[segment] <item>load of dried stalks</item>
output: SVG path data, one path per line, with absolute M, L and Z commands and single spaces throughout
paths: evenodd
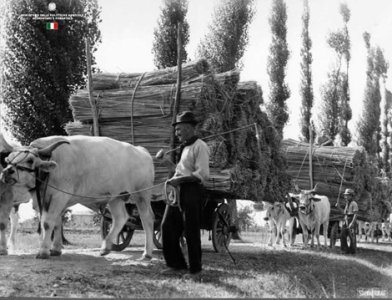
M 205 60 L 194 63 L 188 63 L 186 75 L 183 79 L 179 111 L 191 110 L 199 121 L 197 130 L 201 138 L 205 139 L 210 149 L 210 160 L 211 176 L 206 189 L 222 192 L 224 196 L 236 199 L 247 199 L 255 201 L 265 200 L 270 201 L 282 199 L 288 188 L 288 178 L 284 171 L 284 160 L 280 150 L 280 141 L 266 115 L 259 109 L 263 101 L 261 88 L 254 82 L 239 82 L 240 72 L 234 71 L 217 74 L 211 73 Z M 162 148 L 169 151 L 172 132 L 171 122 L 175 92 L 174 68 L 170 69 L 146 73 L 135 91 L 135 76 L 127 75 L 99 74 L 94 76 L 94 88 L 93 96 L 97 99 L 100 135 L 143 146 L 147 148 L 153 156 Z M 87 90 L 80 90 L 70 98 L 70 103 L 75 121 L 66 124 L 66 130 L 69 135 L 81 134 L 92 135 L 92 117 Z M 155 166 L 156 172 L 155 183 L 161 183 L 167 178 L 168 168 L 156 161 Z

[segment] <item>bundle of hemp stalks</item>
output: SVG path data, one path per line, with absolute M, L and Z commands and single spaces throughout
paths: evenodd
M 317 194 L 328 196 L 331 206 L 334 208 L 339 199 L 339 206 L 344 208 L 343 192 L 348 188 L 355 190 L 355 199 L 358 204 L 361 216 L 364 217 L 368 216 L 370 211 L 372 198 L 370 193 L 372 189 L 373 183 L 372 174 L 374 174 L 374 167 L 368 163 L 367 155 L 366 151 L 362 148 L 323 146 L 313 145 L 312 157 L 313 179 L 313 184 L 317 186 L 316 190 Z M 287 164 L 287 174 L 292 178 L 292 183 L 302 189 L 309 190 L 313 188 L 310 185 L 310 161 L 309 159 L 310 147 L 309 143 L 299 142 L 291 139 L 283 140 L 283 145 L 282 150 L 286 158 Z
M 177 75 L 177 67 L 168 68 L 142 73 L 122 73 L 118 74 L 108 73 L 102 73 L 94 74 L 92 77 L 93 90 L 104 90 L 111 89 L 130 88 L 135 87 L 138 82 L 140 86 L 146 86 L 170 84 L 176 83 Z M 209 63 L 204 59 L 200 59 L 184 64 L 182 67 L 182 81 L 190 80 L 200 75 L 209 73 Z
M 209 72 L 209 67 L 203 63 L 205 73 L 188 69 L 188 75 L 183 78 L 179 111 L 191 110 L 200 122 L 196 127 L 199 136 L 204 139 L 210 149 L 210 179 L 206 185 L 207 189 L 219 192 L 230 198 L 261 201 L 267 192 L 270 198 L 284 196 L 284 191 L 279 184 L 285 181 L 274 177 L 284 168 L 275 165 L 275 159 L 282 165 L 282 157 L 279 152 L 279 145 L 266 115 L 258 108 L 263 102 L 261 88 L 254 82 L 239 82 L 240 73 L 236 70 L 217 74 Z M 146 147 L 153 157 L 161 148 L 169 152 L 173 129 L 171 125 L 175 94 L 175 68 L 156 71 L 166 79 L 144 82 L 147 75 L 155 72 L 146 73 L 136 88 L 133 83 L 122 81 L 123 76 L 105 74 L 105 77 L 96 74 L 93 95 L 97 103 L 100 136 L 104 136 Z M 69 135 L 81 134 L 92 135 L 92 115 L 87 90 L 80 90 L 69 99 L 75 121 L 67 124 L 65 129 Z M 157 160 L 155 164 L 155 185 L 164 182 L 168 175 L 168 166 Z M 107 78 L 120 78 L 121 86 L 112 84 Z M 161 186 L 159 191 L 154 190 L 155 200 L 161 200 Z M 189 63 L 189 68 L 196 68 L 196 63 Z M 259 139 L 256 138 L 256 126 L 259 132 Z M 271 152 L 276 154 L 272 160 Z M 160 85 L 153 85 L 156 81 Z

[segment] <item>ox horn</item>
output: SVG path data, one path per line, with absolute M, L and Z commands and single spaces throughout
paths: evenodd
M 319 183 L 316 183 L 316 184 L 311 191 L 311 192 L 315 193 L 313 192 L 316 192 L 317 188 Z
M 38 155 L 43 156 L 51 156 L 52 153 L 56 148 L 65 143 L 70 144 L 69 141 L 65 140 L 62 140 L 55 142 L 45 148 L 41 149 L 38 149 Z
M 3 135 L 4 134 L 0 132 L 0 152 L 11 152 L 13 151 L 13 147 L 7 142 Z

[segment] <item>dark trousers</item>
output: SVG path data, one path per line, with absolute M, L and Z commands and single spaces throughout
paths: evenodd
M 181 213 L 178 207 L 168 206 L 166 208 L 165 217 L 162 223 L 162 231 L 163 253 L 167 266 L 178 269 L 186 269 L 187 265 L 180 246 L 180 238 L 184 233 L 187 244 L 189 261 L 189 269 L 190 273 L 196 273 L 202 270 L 201 258 L 202 258 L 200 229 L 201 221 L 201 210 L 203 198 L 203 193 L 202 186 L 198 183 L 185 183 L 181 185 L 180 193 Z

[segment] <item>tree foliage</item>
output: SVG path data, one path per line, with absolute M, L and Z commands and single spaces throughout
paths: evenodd
M 392 93 L 384 87 L 384 103 L 382 111 L 382 146 L 381 144 L 382 152 L 381 156 L 382 158 L 382 168 L 386 176 L 391 177 L 390 170 L 391 172 L 390 163 L 390 148 L 391 150 L 390 141 L 390 130 L 389 130 L 391 119 Z
M 301 65 L 301 82 L 300 89 L 302 101 L 301 110 L 301 133 L 304 141 L 309 142 L 310 140 L 310 135 L 309 128 L 311 128 L 311 116 L 313 104 L 314 95 L 313 95 L 312 72 L 311 68 L 312 60 L 312 54 L 311 52 L 312 42 L 309 35 L 309 24 L 310 16 L 308 0 L 304 0 L 304 10 L 302 18 L 303 25 L 302 32 Z
M 329 34 L 327 38 L 327 44 L 333 49 L 336 54 L 336 63 L 333 69 L 329 72 L 327 81 L 322 87 L 322 99 L 321 110 L 319 116 L 320 121 L 318 122 L 319 134 L 322 133 L 327 136 L 333 141 L 341 146 L 345 146 L 349 144 L 351 140 L 351 134 L 348 128 L 348 123 L 352 117 L 352 111 L 350 106 L 349 79 L 349 64 L 351 57 L 350 51 L 351 47 L 351 43 L 348 30 L 348 23 L 350 19 L 350 10 L 346 4 L 340 4 L 340 11 L 344 24 L 343 28 Z M 345 64 L 346 70 L 342 69 Z M 337 136 L 338 140 L 336 141 Z
M 336 136 L 339 131 L 339 91 L 338 93 L 339 85 L 338 83 L 340 75 L 338 70 L 334 70 L 328 74 L 328 79 L 326 83 L 321 87 L 321 93 L 320 112 L 318 116 L 318 135 L 322 135 L 334 142 Z
M 377 156 L 381 150 L 380 146 L 381 134 L 381 127 L 380 120 L 381 110 L 380 105 L 381 101 L 380 82 L 380 78 L 385 78 L 388 67 L 388 63 L 386 61 L 382 50 L 378 47 L 372 47 L 370 41 L 370 36 L 368 33 L 364 33 L 363 37 L 367 48 L 367 75 L 364 99 L 362 113 L 357 124 L 357 133 L 358 131 L 357 143 L 362 146 L 372 155 Z
M 245 230 L 250 227 L 253 226 L 254 226 L 255 223 L 251 215 L 253 211 L 252 210 L 249 206 L 246 206 L 238 210 L 238 225 L 241 231 Z
M 57 12 L 63 14 L 77 14 L 72 20 L 58 20 L 58 30 L 46 30 L 46 20 L 23 17 L 33 14 L 48 14 L 48 2 L 44 0 L 10 0 L 7 4 L 4 14 L 5 22 L 5 46 L 3 64 L 5 76 L 3 86 L 3 96 L 7 111 L 5 118 L 6 123 L 12 134 L 22 143 L 28 143 L 39 137 L 51 135 L 65 135 L 64 126 L 72 117 L 68 102 L 71 93 L 85 84 L 86 65 L 85 44 L 85 38 L 88 38 L 91 46 L 91 53 L 95 52 L 101 37 L 98 27 L 100 21 L 100 9 L 96 0 L 88 0 L 70 1 L 66 0 L 56 1 Z
M 342 54 L 345 60 L 346 64 L 346 72 L 342 74 L 341 86 L 340 101 L 339 129 L 340 145 L 347 146 L 351 141 L 351 134 L 348 128 L 348 123 L 352 118 L 352 111 L 350 106 L 349 77 L 349 67 L 351 56 L 350 49 L 351 51 L 351 43 L 348 30 L 348 23 L 350 19 L 351 14 L 349 9 L 346 3 L 342 3 L 340 6 L 340 12 L 342 16 L 344 24 L 343 31 L 342 30 L 343 36 Z
M 289 118 L 286 101 L 290 96 L 290 92 L 285 80 L 286 72 L 286 68 L 289 56 L 289 52 L 286 39 L 287 31 L 286 20 L 287 22 L 287 8 L 284 0 L 273 0 L 272 11 L 269 21 L 272 33 L 272 41 L 270 47 L 270 53 L 268 59 L 267 69 L 270 80 L 270 90 L 269 101 L 266 106 L 272 122 L 280 135 L 283 136 L 283 129 Z
M 182 62 L 187 61 L 187 53 L 185 48 L 189 41 L 189 25 L 186 19 L 186 16 L 188 8 L 188 0 L 164 0 L 157 26 L 154 30 L 154 38 L 152 51 L 154 55 L 154 64 L 159 69 L 176 66 L 177 64 L 177 25 L 180 21 L 182 25 L 181 32 L 182 49 L 181 47 Z
M 244 54 L 249 39 L 248 34 L 249 25 L 253 19 L 254 11 L 254 4 L 253 0 L 221 0 L 219 4 L 215 9 L 212 24 L 209 25 L 208 33 L 200 43 L 197 48 L 198 56 L 208 59 L 216 72 L 225 72 L 242 66 L 240 61 Z

